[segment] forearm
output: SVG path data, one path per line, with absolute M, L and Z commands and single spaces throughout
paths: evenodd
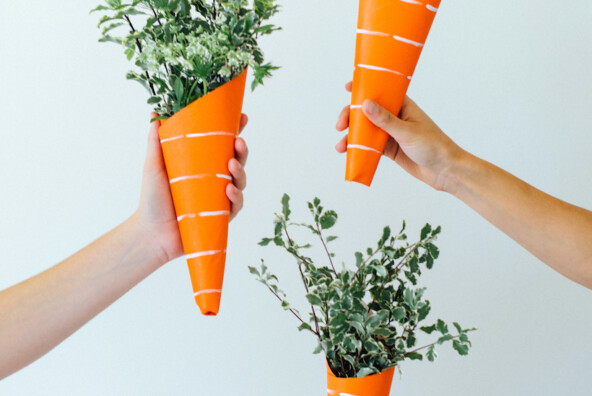
M 452 182 L 448 191 L 463 201 L 490 222 L 552 268 L 570 279 L 592 289 L 592 212 L 569 204 L 544 193 L 501 169 L 468 153 L 460 156 L 449 172 Z
M 160 252 L 154 250 L 135 218 L 131 217 L 126 222 L 63 262 L 36 276 L 0 293 L 0 379 L 29 364 L 56 346 L 163 264 Z

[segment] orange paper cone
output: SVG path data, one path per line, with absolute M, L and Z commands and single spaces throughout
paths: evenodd
M 334 374 L 327 363 L 327 396 L 389 396 L 395 368 L 393 367 L 382 372 L 382 373 L 360 378 L 337 378 Z
M 373 99 L 394 114 L 399 114 L 410 82 L 441 0 L 360 0 L 355 62 L 347 155 L 346 180 L 360 183 L 370 186 L 388 139 L 388 134 L 372 124 L 363 114 L 362 105 L 365 99 Z
M 234 143 L 240 123 L 247 71 L 245 70 L 241 75 L 192 103 L 161 124 L 159 134 L 183 245 L 187 260 L 196 302 L 204 315 L 216 315 L 219 310 L 224 275 L 230 208 L 230 203 L 226 195 L 226 186 L 233 181 L 228 169 L 228 161 L 234 157 Z

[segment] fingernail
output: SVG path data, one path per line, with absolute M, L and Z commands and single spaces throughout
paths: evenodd
M 364 111 L 369 115 L 374 115 L 376 114 L 378 110 L 377 106 L 375 102 L 371 100 L 366 100 L 364 103 Z

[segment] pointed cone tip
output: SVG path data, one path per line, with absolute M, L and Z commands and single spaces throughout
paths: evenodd
M 212 293 L 194 297 L 197 304 L 203 316 L 217 316 L 219 312 L 221 294 L 217 293 Z
M 372 183 L 374 176 L 381 158 L 381 154 L 370 151 L 358 149 L 353 149 L 349 148 L 347 152 L 346 181 L 359 183 L 370 187 Z

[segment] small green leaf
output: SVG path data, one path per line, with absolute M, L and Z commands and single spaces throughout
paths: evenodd
M 410 258 L 409 263 L 409 267 L 411 272 L 413 273 L 417 273 L 419 270 L 418 258 L 417 255 L 414 255 Z
M 334 226 L 337 220 L 338 214 L 334 211 L 326 211 L 320 218 L 320 222 L 319 220 L 322 229 L 328 229 Z
M 378 265 L 373 267 L 376 272 L 378 276 L 382 277 L 386 277 L 387 275 L 387 271 L 385 267 L 381 265 Z
M 440 319 L 438 319 L 436 323 L 436 328 L 441 334 L 445 335 L 449 333 L 448 327 L 446 323 Z
M 420 330 L 428 334 L 430 334 L 436 331 L 436 325 L 432 325 L 430 326 L 426 326 L 420 327 Z
M 428 304 L 430 303 L 426 301 L 426 304 L 419 309 L 418 312 L 418 321 L 423 321 L 428 315 L 431 309 L 431 306 Z
M 432 230 L 432 228 L 430 224 L 426 224 L 422 230 L 421 231 L 421 240 L 425 240 L 429 235 Z
M 321 306 L 323 303 L 323 302 L 320 297 L 319 297 L 316 295 L 310 293 L 305 296 L 311 305 Z
M 417 352 L 410 352 L 405 355 L 405 357 L 410 359 L 411 360 L 423 360 L 423 355 Z
M 364 343 L 364 348 L 369 352 L 375 352 L 379 350 L 379 348 L 377 344 L 371 338 Z
M 378 328 L 374 330 L 373 333 L 374 334 L 381 337 L 386 337 L 384 338 L 391 336 L 392 332 L 389 329 L 385 328 Z
M 270 238 L 263 238 L 259 243 L 260 246 L 268 246 L 271 241 L 272 243 L 272 239 Z
M 412 333 L 407 336 L 406 344 L 407 348 L 411 348 L 414 346 L 415 346 L 417 340 L 413 333 Z
M 468 355 L 469 350 L 469 346 L 465 343 L 463 343 L 457 340 L 454 340 L 453 343 L 453 348 L 457 351 L 459 355 L 463 356 Z
M 276 237 L 281 235 L 281 232 L 283 227 L 283 223 L 280 221 L 276 221 L 275 223 L 274 230 L 274 234 Z
M 282 209 L 283 215 L 286 221 L 288 221 L 290 216 L 291 212 L 289 205 L 290 197 L 288 194 L 284 194 L 281 201 L 282 205 Z
M 356 261 L 356 267 L 360 268 L 359 267 L 363 264 L 363 256 L 361 252 L 357 252 L 355 253 Z
M 339 313 L 339 314 L 333 317 L 329 322 L 329 326 L 334 327 L 340 326 L 341 325 L 346 322 L 346 318 L 345 314 L 341 313 Z
M 404 300 L 407 305 L 413 310 L 415 310 L 417 303 L 413 290 L 409 289 L 405 289 L 404 294 Z
M 434 361 L 437 356 L 437 354 L 435 350 L 435 348 L 433 345 L 429 347 L 426 353 L 426 355 L 427 359 L 431 362 L 435 362 Z
M 443 344 L 444 342 L 452 340 L 454 337 L 452 335 L 448 334 L 439 338 L 437 341 L 438 344 Z
M 432 256 L 431 255 L 427 255 L 425 256 L 426 260 L 426 266 L 428 269 L 432 269 L 433 268 L 434 260 Z
M 174 89 L 177 100 L 181 101 L 183 97 L 184 91 L 184 87 L 182 82 L 180 78 L 176 78 L 174 84 Z
M 392 312 L 393 319 L 398 321 L 406 317 L 406 310 L 402 307 L 396 307 Z
M 438 247 L 431 243 L 429 243 L 425 245 L 430 255 L 435 259 L 437 259 L 438 258 L 440 253 Z
M 168 116 L 157 116 L 159 117 L 155 117 L 150 120 L 150 123 L 152 123 L 156 121 L 163 120 L 165 120 L 169 118 Z
M 372 369 L 365 367 L 366 368 L 362 368 L 357 372 L 356 377 L 360 378 L 368 376 L 374 374 L 374 372 Z
M 299 331 L 307 330 L 312 332 L 313 331 L 311 326 L 308 323 L 304 322 L 298 328 Z
M 384 245 L 390 236 L 391 234 L 391 230 L 388 226 L 383 229 L 383 234 L 379 242 L 379 247 L 385 246 Z
M 151 105 L 160 103 L 162 100 L 162 98 L 158 96 L 153 96 L 148 99 L 147 103 Z
M 255 275 L 260 276 L 260 274 L 258 270 L 254 267 L 250 266 L 248 266 L 248 270 L 249 268 L 250 273 Z
M 132 48 L 128 48 L 125 50 L 125 54 L 128 61 L 132 61 L 131 60 L 135 54 L 135 50 Z
M 320 342 L 313 351 L 313 354 L 318 354 L 322 352 L 323 350 L 322 344 Z

